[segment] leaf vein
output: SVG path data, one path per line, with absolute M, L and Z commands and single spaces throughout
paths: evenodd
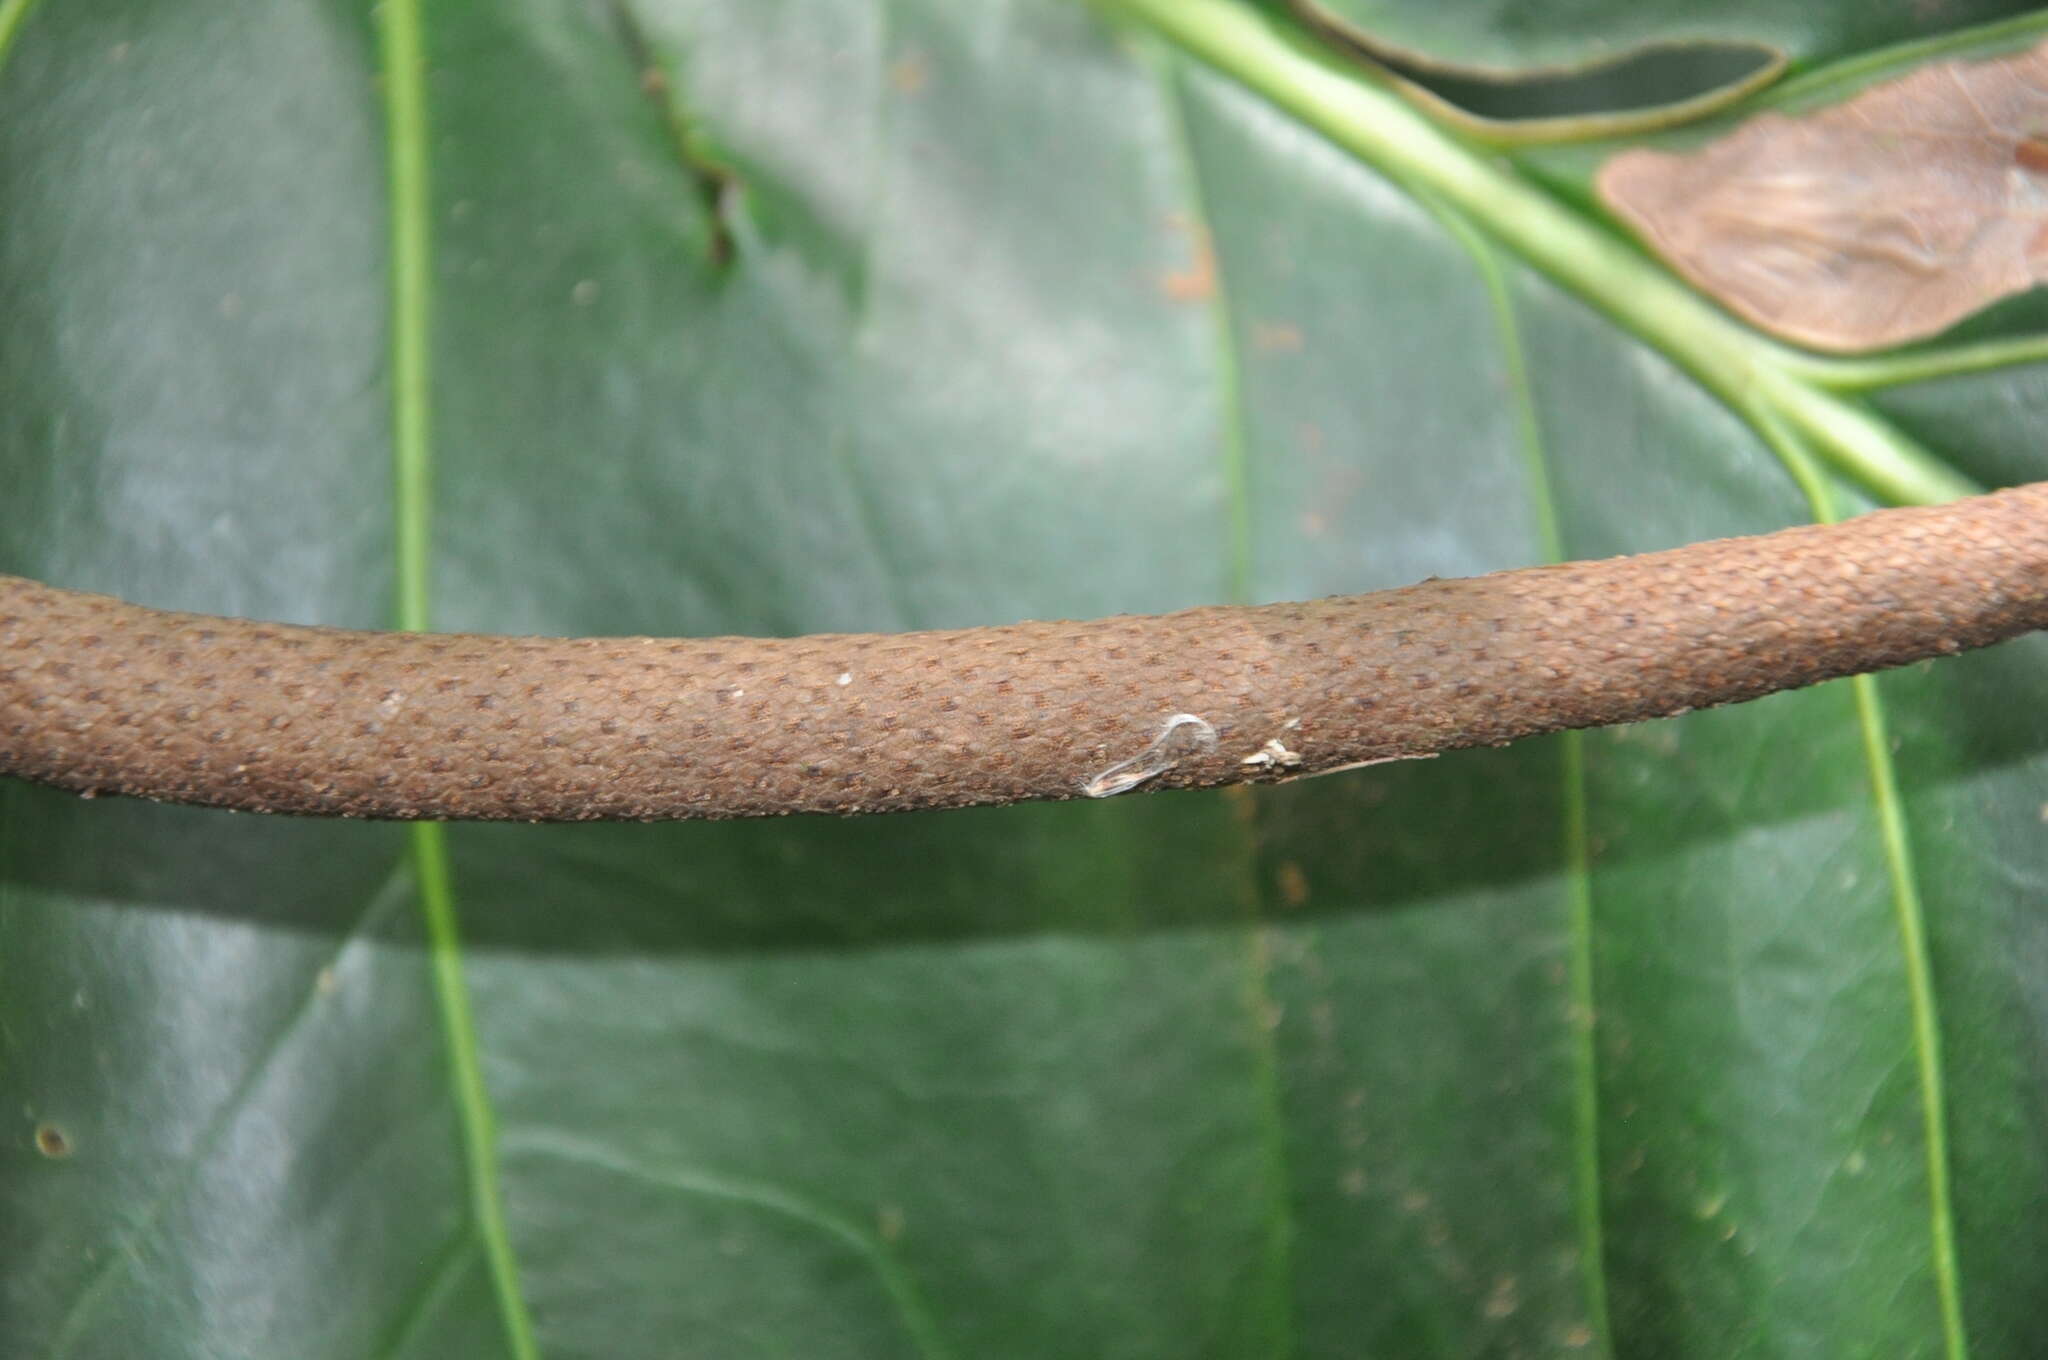
M 385 0 L 377 13 L 387 137 L 391 287 L 390 360 L 396 575 L 395 624 L 404 631 L 426 631 L 430 626 L 432 478 L 431 415 L 431 229 L 425 39 L 420 0 Z M 508 1347 L 515 1360 L 537 1360 L 539 1351 L 521 1289 L 503 1209 L 496 1154 L 494 1119 L 481 1069 L 475 1025 L 463 973 L 460 931 L 443 826 L 424 822 L 410 829 L 435 998 L 440 1012 L 466 1172 L 469 1205 L 484 1247 Z
M 1571 1051 L 1573 1199 L 1588 1324 L 1601 1354 L 1612 1354 L 1600 1168 L 1598 1059 L 1596 1041 L 1598 1014 L 1594 965 L 1594 901 L 1591 878 L 1585 734 L 1570 730 L 1559 738 L 1568 953 L 1566 984 Z M 1517 312 L 1495 247 L 1458 213 L 1430 203 L 1478 267 L 1496 322 L 1543 551 L 1553 563 L 1567 560 L 1550 460 L 1544 442 Z
M 519 1155 L 546 1157 L 574 1166 L 636 1181 L 659 1189 L 747 1206 L 801 1223 L 850 1249 L 872 1268 L 918 1351 L 927 1360 L 946 1360 L 954 1353 L 941 1334 L 934 1316 L 909 1270 L 883 1238 L 794 1191 L 762 1182 L 708 1171 L 651 1167 L 617 1155 L 609 1149 L 572 1136 L 533 1132 L 508 1141 L 508 1149 Z
M 36 7 L 40 0 L 0 0 L 0 68 L 4 68 L 13 46 L 29 15 Z
M 1243 395 L 1243 369 L 1222 245 L 1212 229 L 1212 214 L 1198 146 L 1188 121 L 1187 92 L 1188 66 L 1177 54 L 1169 53 L 1152 64 L 1166 123 L 1185 186 L 1188 224 L 1197 273 L 1206 276 L 1218 391 L 1222 477 L 1227 519 L 1227 591 L 1232 603 L 1250 603 L 1252 563 L 1248 436 Z M 1265 1311 L 1272 1356 L 1285 1358 L 1296 1351 L 1292 1319 L 1294 1217 L 1290 1202 L 1292 1172 L 1287 1154 L 1275 1028 L 1266 1022 L 1273 1009 L 1268 973 L 1270 963 L 1257 851 L 1258 792 L 1247 788 L 1231 795 L 1245 800 L 1243 818 L 1233 817 L 1248 918 L 1241 935 L 1246 977 L 1245 1019 L 1253 1040 L 1257 1105 L 1272 1197 L 1266 1226 L 1265 1263 L 1270 1292 Z

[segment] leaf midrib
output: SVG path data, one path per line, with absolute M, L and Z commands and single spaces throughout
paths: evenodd
M 4 67 L 14 42 L 31 11 L 35 8 L 39 0 L 0 0 L 0 67 Z
M 1186 64 L 1177 53 L 1165 52 L 1153 61 L 1154 74 L 1187 195 L 1195 265 L 1213 270 L 1208 320 L 1213 336 L 1218 404 L 1220 470 L 1226 521 L 1224 541 L 1226 594 L 1230 604 L 1251 604 L 1253 564 L 1249 447 L 1244 400 L 1243 371 L 1227 269 L 1214 230 L 1209 195 L 1187 113 Z M 1262 1317 L 1269 1354 L 1278 1360 L 1297 1353 L 1293 1311 L 1295 1222 L 1290 1200 L 1292 1173 L 1287 1149 L 1277 1043 L 1265 1016 L 1271 1006 L 1263 888 L 1258 874 L 1258 791 L 1248 788 L 1232 792 L 1245 800 L 1243 817 L 1230 816 L 1237 842 L 1234 848 L 1247 919 L 1240 933 L 1245 980 L 1243 1019 L 1248 1028 L 1253 1056 L 1253 1091 L 1271 1194 L 1263 1246 L 1270 1285 Z
M 1591 880 L 1586 744 L 1583 732 L 1571 731 L 1558 735 L 1568 954 L 1566 970 L 1572 1077 L 1573 1199 L 1589 1327 L 1599 1355 L 1613 1354 L 1600 1174 L 1599 1106 L 1593 942 L 1594 908 Z M 1464 219 L 1439 209 L 1442 218 L 1475 260 L 1496 319 L 1542 546 L 1550 562 L 1567 561 L 1553 477 L 1538 418 L 1518 317 L 1493 247 Z
M 1472 154 L 1384 91 L 1326 68 L 1227 0 L 1095 0 L 1106 8 L 1128 10 L 1177 47 L 1205 61 L 1319 130 L 1456 223 L 1469 216 L 1491 236 L 1663 353 L 1729 404 L 1776 453 L 1804 492 L 1817 521 L 1835 518 L 1830 491 L 1810 458 L 1814 445 L 1879 494 L 1910 502 L 1943 500 L 1975 490 L 1906 436 L 1837 392 L 1882 384 L 1884 361 L 1844 361 L 1837 376 L 1831 361 L 1793 353 L 1721 315 L 1512 174 Z M 1898 927 L 1923 1124 L 1932 1270 L 1946 1356 L 1962 1360 L 1968 1353 L 1949 1174 L 1940 1032 L 1922 907 L 1877 685 L 1868 675 L 1851 682 Z M 1572 905 L 1574 1002 L 1590 1005 L 1590 897 L 1581 874 Z M 2048 350 L 2040 341 L 1957 347 L 1958 359 L 1933 358 L 1966 369 L 2038 359 Z M 1584 836 L 1583 771 L 1568 772 L 1568 835 Z M 1584 1122 L 1593 1074 L 1587 1049 L 1575 1078 L 1575 1116 Z M 1590 1246 L 1598 1248 L 1598 1183 L 1591 1186 Z M 1579 1129 L 1579 1178 L 1598 1152 Z M 1605 1340 L 1604 1289 L 1592 1294 Z M 1588 1228 L 1585 1184 L 1578 1186 L 1582 1232 Z M 1923 359 L 1890 376 L 1922 376 Z M 1545 521 L 1553 552 L 1560 551 L 1553 519 Z M 1567 846 L 1577 868 L 1583 866 L 1583 847 Z
M 431 209 L 425 39 L 420 0 L 385 0 L 379 11 L 378 36 L 387 137 L 390 263 L 390 351 L 395 569 L 394 626 L 405 631 L 426 631 L 431 627 L 432 433 L 431 378 Z M 425 821 L 410 828 L 412 854 L 461 1139 L 469 1213 L 482 1243 L 509 1351 L 515 1360 L 539 1360 L 538 1345 L 520 1283 L 503 1207 L 494 1118 L 483 1076 L 475 1022 L 464 976 L 459 923 L 444 827 Z
M 1848 678 L 1898 934 L 1924 1141 L 1923 1160 L 1927 1186 L 1930 1255 L 1946 1360 L 1966 1360 L 1969 1352 L 1949 1162 L 1944 1061 L 1924 910 L 1880 692 L 1875 675 L 1864 674 Z M 1747 421 L 1792 473 L 1817 523 L 1839 519 L 1834 494 L 1798 433 L 1787 429 L 1767 408 L 1744 411 Z

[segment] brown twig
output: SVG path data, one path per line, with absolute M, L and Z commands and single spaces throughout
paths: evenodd
M 0 576 L 0 771 L 71 789 L 270 812 L 395 818 L 652 819 L 894 811 L 1273 780 L 1555 731 L 1660 717 L 1993 643 L 2048 624 L 2048 482 L 1935 508 L 1884 511 L 1847 521 L 1627 558 L 1527 569 L 1316 602 L 896 635 L 825 635 L 786 639 L 549 639 L 340 631 L 170 613 Z

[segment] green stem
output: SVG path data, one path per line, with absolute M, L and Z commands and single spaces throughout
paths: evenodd
M 1811 362 L 1728 317 L 1617 237 L 1582 218 L 1494 158 L 1435 125 L 1372 74 L 1341 66 L 1283 32 L 1238 0 L 1094 0 L 1104 8 L 1128 14 L 1325 135 L 1412 192 L 1436 197 L 1514 252 L 1660 351 L 1737 411 L 1749 409 L 1760 391 L 1781 406 L 1781 414 L 1845 471 L 1889 501 L 1926 504 L 1961 498 L 1978 490 L 1893 428 L 1808 377 Z
M 1786 364 L 1756 367 L 1748 390 L 1729 403 L 1739 412 L 1771 412 L 1817 446 L 1819 451 L 1879 498 L 1898 504 L 1936 504 L 1980 494 L 1985 489 L 1944 466 L 1916 442 L 1860 402 L 1846 400 L 1800 377 L 1798 355 Z

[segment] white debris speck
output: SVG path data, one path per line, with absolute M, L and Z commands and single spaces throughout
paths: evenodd
M 1259 750 L 1241 760 L 1241 766 L 1263 766 L 1279 768 L 1291 768 L 1302 764 L 1302 757 L 1277 739 L 1269 739 Z
M 1126 792 L 1171 769 L 1184 759 L 1214 750 L 1218 740 L 1214 727 L 1196 714 L 1179 713 L 1169 717 L 1151 744 L 1137 756 L 1110 766 L 1082 784 L 1083 795 L 1093 798 L 1107 797 Z

